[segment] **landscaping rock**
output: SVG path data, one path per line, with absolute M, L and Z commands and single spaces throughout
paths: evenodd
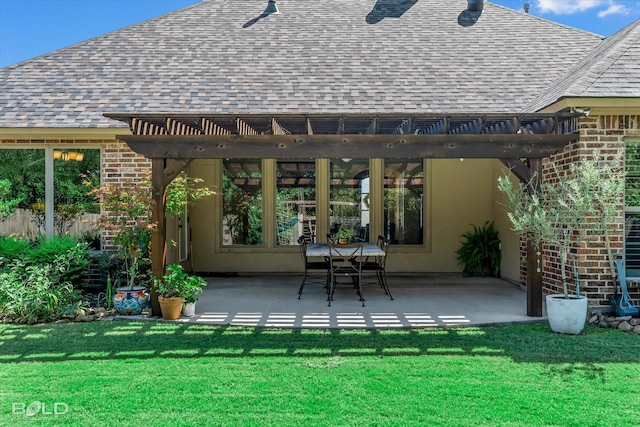
M 89 322 L 95 320 L 95 316 L 93 315 L 78 314 L 78 315 L 75 319 L 76 322 Z
M 589 318 L 588 322 L 590 325 L 602 328 L 615 328 L 621 331 L 628 332 L 632 332 L 640 334 L 640 318 L 635 318 L 631 316 L 620 316 L 614 317 L 604 314 L 600 311 L 594 311 Z
M 633 328 L 629 323 L 628 321 L 623 321 L 618 325 L 618 329 L 623 331 L 626 332 L 631 331 Z

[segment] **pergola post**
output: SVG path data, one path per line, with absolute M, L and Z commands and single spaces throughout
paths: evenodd
M 152 158 L 152 223 L 155 224 L 151 239 L 151 250 L 152 272 L 155 278 L 159 279 L 165 274 L 166 260 L 166 188 L 164 168 L 165 159 L 161 158 Z M 152 288 L 151 300 L 152 304 L 152 316 L 161 316 L 155 284 Z
M 533 317 L 540 317 L 543 315 L 542 310 L 543 290 L 542 281 L 541 256 L 540 249 L 536 247 L 532 241 L 528 239 L 527 244 L 527 275 L 526 279 L 527 305 L 527 315 Z M 536 158 L 534 159 L 528 159 L 528 164 L 531 171 L 531 177 L 527 185 L 528 194 L 532 195 L 538 192 L 542 173 L 542 159 Z

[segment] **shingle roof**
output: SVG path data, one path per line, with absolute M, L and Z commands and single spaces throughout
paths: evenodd
M 570 97 L 640 97 L 640 21 L 639 19 L 617 33 L 609 37 L 604 41 L 586 57 L 570 69 L 563 77 L 525 107 L 525 112 L 535 112 L 563 98 Z
M 186 8 L 49 54 L 0 69 L 0 127 L 112 127 L 122 125 L 103 116 L 103 112 L 134 112 L 141 113 L 176 112 L 241 113 L 245 114 L 441 112 L 517 112 L 602 41 L 601 37 L 489 3 L 475 24 L 464 0 L 278 0 L 281 14 L 260 17 L 268 0 L 207 0 Z

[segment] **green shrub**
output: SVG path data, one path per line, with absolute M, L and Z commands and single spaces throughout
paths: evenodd
M 77 287 L 82 284 L 82 277 L 87 271 L 91 261 L 88 251 L 88 245 L 74 237 L 67 236 L 48 238 L 41 237 L 31 252 L 28 262 L 33 265 L 49 263 L 56 259 L 60 256 L 64 256 L 68 262 L 63 264 L 58 264 L 61 269 L 59 272 L 61 282 L 68 282 Z
M 478 275 L 483 276 L 497 276 L 500 265 L 501 255 L 500 249 L 501 243 L 498 235 L 498 231 L 493 227 L 493 222 L 486 221 L 482 227 L 478 227 L 473 224 L 474 231 L 465 233 L 462 236 L 464 240 L 461 247 L 456 251 L 456 257 L 458 261 L 463 266 L 463 275 L 468 276 Z
M 87 244 L 79 241 L 76 237 L 64 236 L 47 239 L 43 237 L 33 243 L 26 239 L 21 238 L 7 237 L 0 238 L 0 271 L 5 269 L 16 260 L 23 261 L 24 267 L 35 265 L 49 264 L 62 255 L 69 261 L 63 264 L 58 263 L 59 269 L 56 273 L 61 282 L 68 282 L 77 287 L 82 284 L 82 277 L 87 271 L 91 261 L 87 249 Z
M 134 278 L 133 285 L 145 286 L 150 287 L 153 279 L 152 275 L 150 258 L 146 255 L 138 259 L 136 263 L 133 267 L 136 272 L 132 271 L 132 265 L 126 262 L 125 255 L 122 251 L 105 251 L 100 256 L 98 260 L 98 264 L 101 274 L 101 285 L 107 287 L 107 278 L 111 279 L 114 288 L 125 287 L 129 284 L 132 277 Z
M 28 239 L 10 236 L 5 237 L 0 237 L 0 258 L 3 258 L 7 260 L 20 259 L 28 258 L 31 250 L 31 243 Z M 3 269 L 3 264 L 0 260 L 0 269 Z
M 0 313 L 11 318 L 23 318 L 30 322 L 48 321 L 67 314 L 75 313 L 81 304 L 79 292 L 75 290 L 69 281 L 61 281 L 60 273 L 69 269 L 69 258 L 64 254 L 60 254 L 47 263 L 29 265 L 21 260 L 14 260 L 4 271 L 0 272 Z

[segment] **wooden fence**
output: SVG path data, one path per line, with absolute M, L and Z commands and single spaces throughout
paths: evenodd
M 34 239 L 39 235 L 44 233 L 44 224 L 40 228 L 32 214 L 27 210 L 21 209 L 17 209 L 13 214 L 0 223 L 0 236 L 13 235 L 19 235 L 30 239 Z M 70 224 L 65 234 L 80 237 L 89 234 L 95 234 L 95 227 L 92 221 L 98 218 L 99 214 L 89 214 L 85 213 Z

